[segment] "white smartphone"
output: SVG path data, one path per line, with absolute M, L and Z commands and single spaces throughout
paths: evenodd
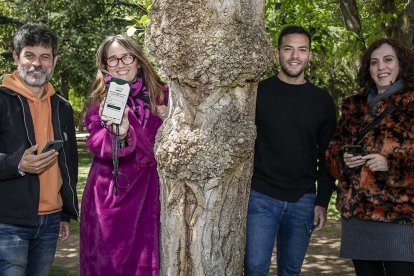
M 130 83 L 127 81 L 115 78 L 112 78 L 107 93 L 104 104 L 103 109 L 101 116 L 102 120 L 107 121 L 112 120 L 116 124 L 120 124 L 122 120 L 125 108 L 129 94 L 130 90 Z

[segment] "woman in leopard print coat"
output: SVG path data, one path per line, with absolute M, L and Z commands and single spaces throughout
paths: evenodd
M 414 55 L 407 49 L 396 41 L 388 39 L 380 39 L 372 44 L 363 55 L 358 75 L 360 93 L 344 100 L 342 106 L 342 114 L 335 134 L 326 154 L 328 168 L 332 175 L 339 180 L 336 206 L 341 214 L 342 234 L 340 256 L 352 259 L 357 275 L 414 275 L 414 123 Z M 360 155 L 347 152 L 346 145 L 355 144 L 357 133 L 390 106 L 395 106 L 394 111 L 385 117 L 358 142 L 364 150 Z

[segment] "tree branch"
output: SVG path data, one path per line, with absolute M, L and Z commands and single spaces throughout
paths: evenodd
M 401 16 L 398 17 L 397 23 L 392 34 L 392 37 L 398 40 L 403 44 L 409 48 L 411 48 L 414 43 L 414 34 L 412 30 L 414 29 L 414 0 L 408 0 L 401 15 Z
M 350 31 L 355 32 L 358 36 L 359 41 L 363 49 L 367 48 L 366 47 L 365 41 L 362 32 L 362 30 L 360 18 L 357 5 L 356 0 L 339 0 L 339 3 L 341 12 L 344 22 L 346 29 Z

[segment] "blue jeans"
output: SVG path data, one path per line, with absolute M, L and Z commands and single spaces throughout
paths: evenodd
M 245 262 L 245 276 L 251 276 L 268 275 L 275 240 L 277 237 L 277 267 L 278 275 L 284 276 L 291 275 L 300 275 L 302 265 L 309 243 L 311 235 L 315 227 L 313 224 L 314 212 L 314 202 L 317 194 L 304 194 L 298 201 L 293 203 L 279 200 L 273 198 L 253 190 L 250 195 L 249 202 L 247 220 L 247 236 Z
M 37 226 L 25 226 L 0 223 L 0 276 L 21 276 L 25 275 L 44 276 L 49 275 L 52 263 L 54 258 L 59 231 L 60 223 L 60 212 L 51 214 L 38 216 L 38 221 Z

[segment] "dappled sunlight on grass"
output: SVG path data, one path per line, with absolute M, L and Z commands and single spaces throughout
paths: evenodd
M 79 234 L 73 234 L 67 241 L 58 242 L 58 247 L 56 252 L 54 261 L 53 266 L 58 270 L 65 271 L 66 274 L 64 274 L 52 271 L 51 276 L 66 275 L 79 275 Z
M 322 230 L 313 233 L 305 260 L 302 269 L 302 276 L 333 275 L 344 276 L 351 275 L 355 275 L 351 260 L 340 259 L 338 256 L 340 243 L 340 220 L 329 220 Z M 272 259 L 272 264 L 269 275 L 276 275 L 276 251 L 275 249 Z
M 333 193 L 327 212 L 328 221 L 323 229 L 319 231 L 315 231 L 312 236 L 302 269 L 302 276 L 331 275 L 346 276 L 351 275 L 355 275 L 351 260 L 341 259 L 338 257 L 340 244 L 340 216 L 335 207 L 336 193 Z M 274 250 L 272 258 L 272 262 L 269 275 L 276 275 L 276 250 Z

